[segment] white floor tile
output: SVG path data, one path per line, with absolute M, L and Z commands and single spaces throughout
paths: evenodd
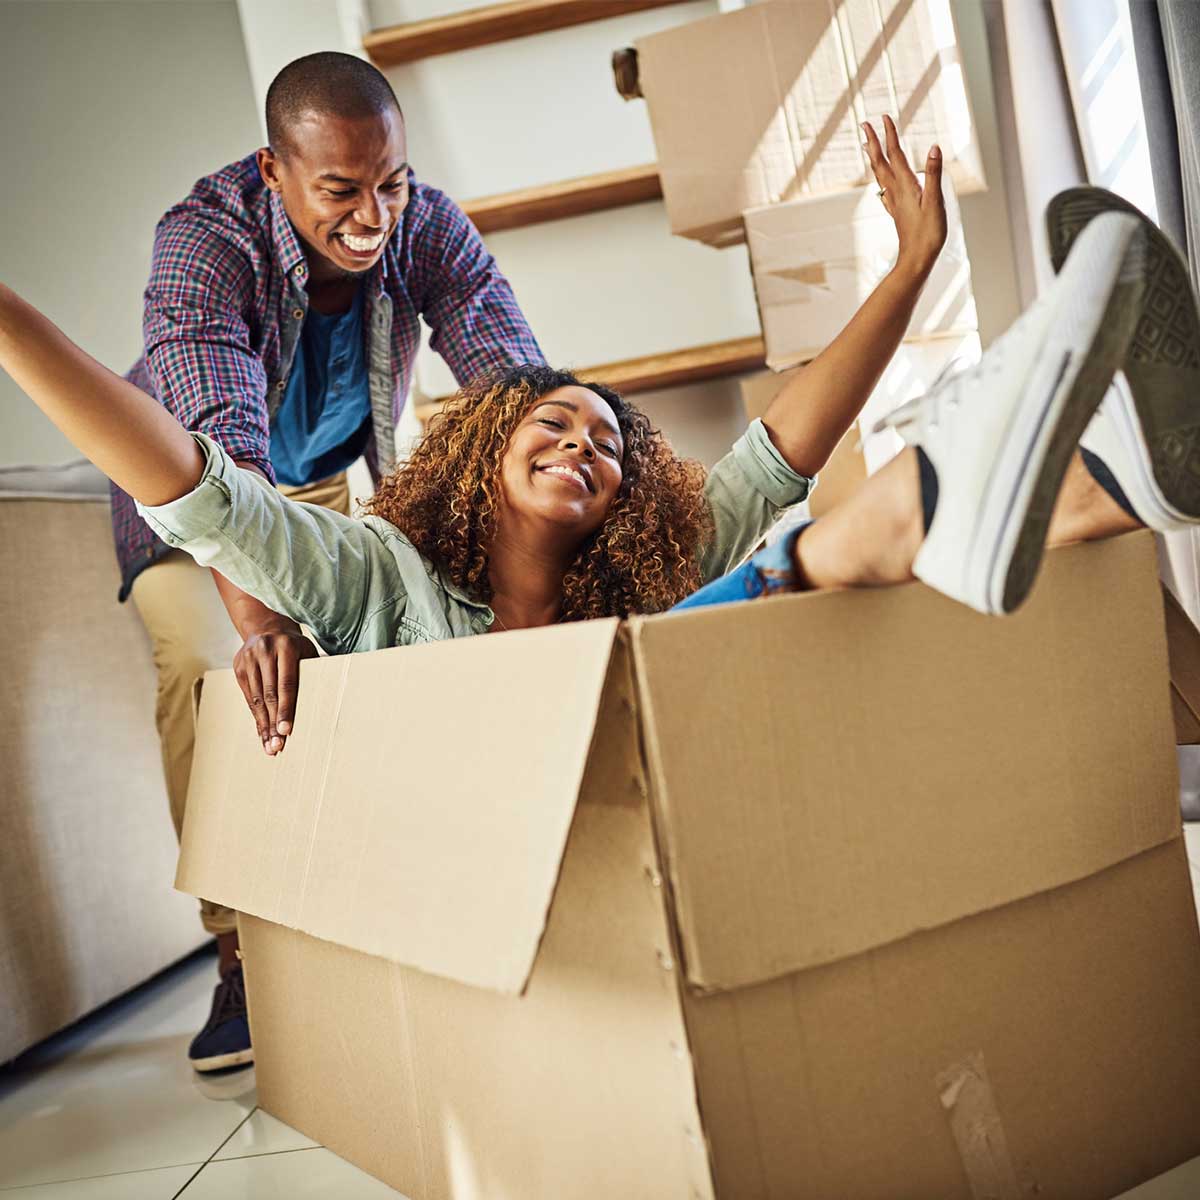
M 1188 861 L 1192 866 L 1192 877 L 1200 876 L 1200 821 L 1183 821 L 1183 843 L 1188 849 Z
M 324 1149 L 306 1150 L 211 1162 L 204 1167 L 183 1193 L 179 1200 L 331 1200 L 404 1200 L 401 1194 Z
M 1200 1157 L 1175 1169 L 1114 1199 L 1116 1200 L 1195 1200 L 1200 1194 Z
M 216 977 L 213 958 L 204 957 L 189 963 L 60 1038 L 54 1039 L 0 1074 L 0 1189 L 206 1162 L 254 1108 L 253 1074 L 225 1077 L 220 1101 L 203 1092 L 186 1058 L 187 1044 L 206 1018 Z
M 5 1200 L 172 1200 L 196 1172 L 198 1164 L 126 1174 L 17 1188 L 0 1192 Z
M 215 1160 L 221 1160 L 313 1148 L 320 1145 L 262 1110 L 256 1110 L 239 1128 L 215 1156 Z

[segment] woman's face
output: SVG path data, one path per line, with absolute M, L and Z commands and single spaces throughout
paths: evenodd
M 580 542 L 601 527 L 622 483 L 623 441 L 614 411 L 601 397 L 582 386 L 568 386 L 549 393 L 533 405 L 510 439 L 501 463 L 501 479 L 506 506 L 518 515 L 544 521 L 576 536 Z

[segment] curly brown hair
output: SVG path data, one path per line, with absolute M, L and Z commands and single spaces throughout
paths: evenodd
M 405 462 L 381 484 L 365 510 L 397 526 L 425 558 L 439 565 L 455 586 L 487 603 L 491 598 L 488 551 L 501 499 L 500 463 L 512 435 L 529 410 L 551 392 L 566 386 L 585 386 L 612 407 L 624 440 L 621 484 L 602 527 L 584 541 L 564 577 L 561 617 L 563 621 L 664 611 L 701 586 L 700 557 L 712 534 L 712 516 L 704 494 L 705 470 L 699 462 L 679 458 L 646 416 L 606 385 L 580 380 L 570 372 L 539 365 L 519 365 L 491 374 L 462 389 L 429 424 L 426 435 Z

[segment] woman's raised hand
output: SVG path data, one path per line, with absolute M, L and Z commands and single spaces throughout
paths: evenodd
M 925 166 L 925 182 L 923 188 L 902 150 L 895 124 L 890 116 L 883 115 L 884 145 L 869 122 L 863 124 L 864 144 L 881 196 L 883 206 L 895 223 L 899 240 L 898 269 L 910 272 L 923 279 L 928 275 L 946 239 L 947 225 L 941 182 L 943 157 L 936 143 L 929 151 Z

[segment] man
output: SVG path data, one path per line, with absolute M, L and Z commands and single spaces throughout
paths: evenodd
M 403 115 L 389 83 L 374 67 L 350 55 L 328 52 L 297 59 L 278 74 L 266 94 L 268 147 L 201 180 L 158 224 L 144 311 L 144 354 L 127 377 L 162 402 L 186 427 L 210 434 L 242 466 L 259 472 L 293 497 L 346 512 L 350 508 L 345 469 L 364 452 L 375 476 L 393 467 L 395 427 L 407 395 L 423 317 L 434 333 L 431 340 L 462 384 L 498 363 L 544 361 L 507 283 L 464 213 L 442 193 L 415 180 L 409 165 Z M 151 638 L 159 679 L 156 715 L 172 817 L 181 830 L 192 751 L 191 688 L 203 671 L 233 663 L 268 753 L 282 749 L 293 716 L 275 705 L 281 683 L 290 695 L 300 660 L 317 653 L 300 628 L 157 539 L 124 493 L 113 489 L 113 521 L 124 599 L 131 595 Z M 218 941 L 220 977 L 209 1019 L 188 1054 L 197 1071 L 217 1070 L 252 1062 L 234 912 L 203 901 L 201 920 Z

